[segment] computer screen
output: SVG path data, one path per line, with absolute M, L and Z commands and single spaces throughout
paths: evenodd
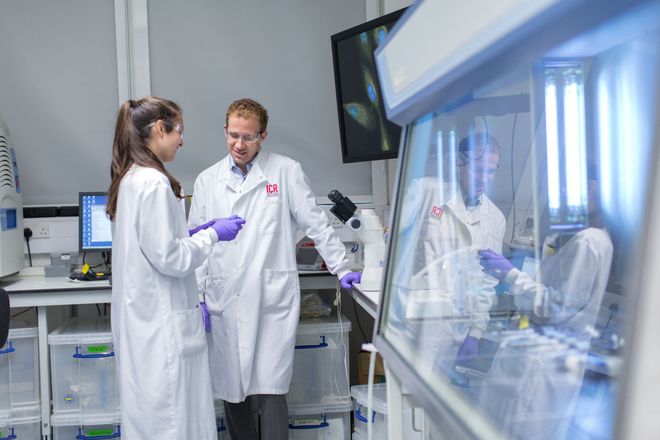
M 369 21 L 331 36 L 338 116 L 342 153 L 342 159 L 344 163 L 396 158 L 398 154 L 398 150 L 401 127 L 391 122 L 386 118 L 373 53 L 403 13 L 403 9 Z
M 79 246 L 81 252 L 90 251 L 111 251 L 112 247 L 112 243 L 111 222 L 106 213 L 107 194 L 102 192 L 81 192 L 79 195 Z

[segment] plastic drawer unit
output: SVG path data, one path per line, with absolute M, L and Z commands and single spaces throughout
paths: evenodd
M 351 329 L 351 322 L 343 316 L 336 316 L 301 319 L 298 328 L 294 358 L 293 374 L 287 398 L 289 405 L 321 405 L 326 408 L 330 405 L 343 405 L 350 402 L 350 396 L 348 371 L 348 349 L 349 343 L 348 336 Z
M 8 339 L 4 346 L 0 348 L 0 413 L 7 412 L 16 407 L 38 405 L 40 401 L 38 359 L 38 349 L 37 338 L 38 332 L 36 328 L 14 328 L 9 330 Z
M 331 410 L 327 410 L 321 405 L 302 405 L 289 407 L 289 440 L 338 440 L 342 439 L 346 440 L 350 440 L 350 412 L 352 407 L 350 403 L 338 406 Z
M 7 412 L 0 413 L 0 440 L 41 440 L 41 431 L 40 424 L 41 418 L 39 405 L 28 407 L 24 407 L 12 411 L 11 413 Z
M 387 428 L 387 407 L 386 384 L 375 384 L 373 387 L 372 410 L 370 415 L 367 409 L 368 399 L 368 385 L 357 385 L 351 387 L 351 395 L 354 401 L 353 414 L 354 420 L 354 431 L 353 438 L 357 437 L 367 438 L 368 428 L 368 424 L 372 422 L 372 435 L 374 439 L 384 440 L 388 439 Z
M 54 414 L 51 418 L 51 424 L 53 428 L 53 440 L 89 440 L 112 439 L 121 439 L 121 432 L 120 419 L 118 415 L 112 416 L 104 416 L 84 417 L 77 414 L 61 414 Z
M 372 439 L 388 440 L 388 425 L 387 384 L 373 384 L 372 410 L 370 416 L 367 408 L 368 402 L 368 385 L 356 385 L 351 387 L 351 394 L 354 400 L 353 415 L 354 428 L 353 439 L 367 439 L 368 433 L 368 424 L 372 422 Z M 413 409 L 404 403 L 402 421 L 403 437 L 407 440 L 422 440 L 422 431 L 415 428 Z
M 74 412 L 84 415 L 111 415 L 119 412 L 116 365 L 109 320 L 94 318 L 74 318 L 49 334 L 48 341 L 50 346 L 53 406 L 53 414 Z

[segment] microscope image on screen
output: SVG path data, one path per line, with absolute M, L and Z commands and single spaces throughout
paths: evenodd
M 338 111 L 342 142 L 343 162 L 353 162 L 397 157 L 399 137 L 401 130 L 399 126 L 387 120 L 379 81 L 374 60 L 374 52 L 385 39 L 403 11 L 397 11 L 332 36 Z

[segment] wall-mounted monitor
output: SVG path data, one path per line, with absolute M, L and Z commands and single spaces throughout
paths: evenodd
M 79 247 L 81 252 L 98 251 L 111 251 L 112 247 L 112 243 L 111 222 L 106 213 L 107 194 L 103 192 L 79 192 Z
M 396 158 L 398 154 L 398 147 L 401 130 L 399 126 L 386 119 L 380 86 L 374 60 L 374 52 L 403 13 L 405 8 L 369 21 L 331 36 L 339 126 L 341 139 L 342 159 L 344 163 Z

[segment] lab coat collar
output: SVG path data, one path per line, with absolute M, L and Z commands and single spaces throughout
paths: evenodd
M 447 200 L 446 205 L 451 211 L 458 219 L 461 223 L 467 224 L 467 213 L 465 205 L 460 191 L 457 191 Z
M 261 150 L 252 162 L 253 165 L 243 183 L 242 191 L 244 194 L 249 192 L 267 180 L 263 172 L 262 166 L 265 162 L 267 153 Z
M 483 220 L 487 220 L 489 216 L 488 197 L 483 193 L 480 198 L 480 203 L 476 207 L 469 211 L 463 199 L 462 193 L 460 191 L 456 191 L 452 197 L 448 200 L 446 204 L 457 218 L 463 223 L 467 225 L 474 224 Z
M 231 155 L 227 155 L 220 163 L 218 169 L 218 178 L 221 183 L 225 184 L 228 188 L 237 193 L 245 194 L 249 192 L 266 180 L 265 176 L 262 170 L 262 164 L 264 164 L 267 159 L 268 153 L 261 150 L 252 162 L 253 165 L 242 184 L 236 179 L 232 179 L 231 170 L 232 161 L 230 159 Z

